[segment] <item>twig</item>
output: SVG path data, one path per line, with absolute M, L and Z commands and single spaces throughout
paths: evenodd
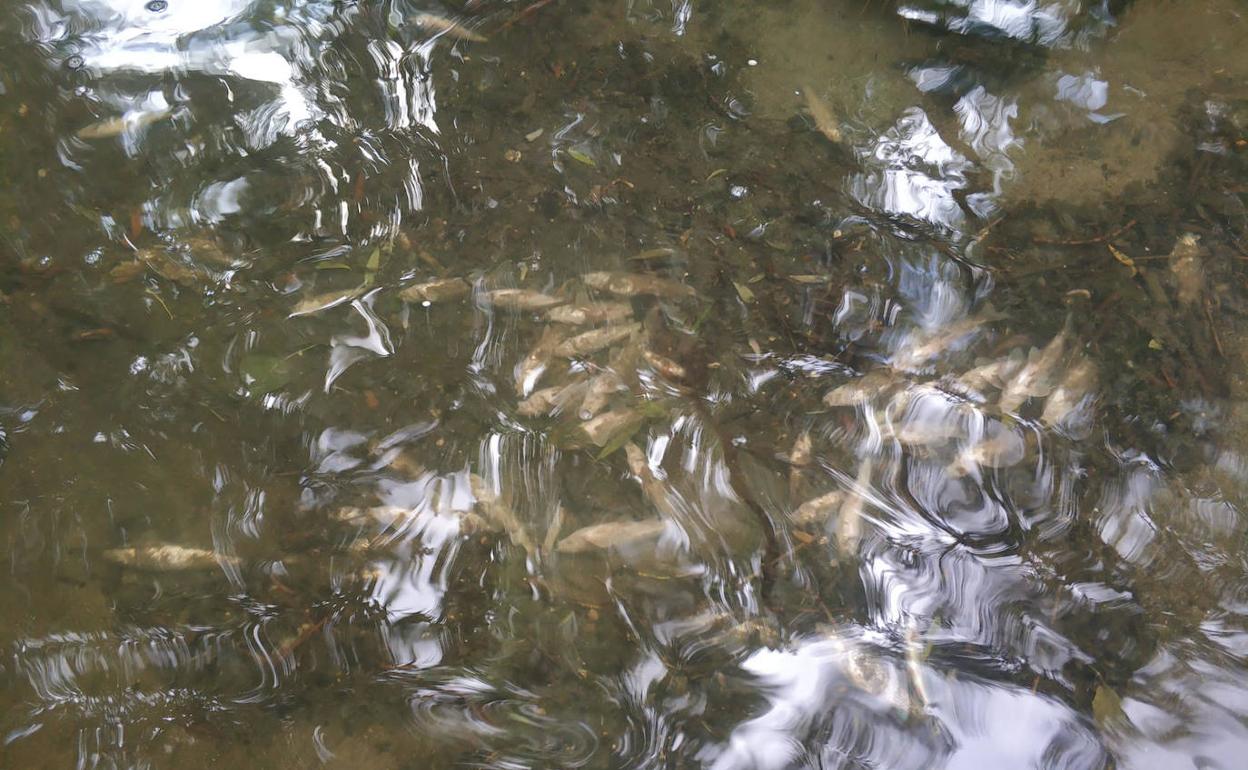
M 1078 239 L 1060 240 L 1040 238 L 1038 237 L 1032 239 L 1033 243 L 1047 245 L 1075 246 L 1096 244 L 1106 242 L 1112 240 L 1133 227 L 1138 223 L 1133 218 L 1124 225 L 1116 230 L 1110 233 L 1086 239 Z
M 536 12 L 547 5 L 554 1 L 552 0 L 536 0 L 499 27 L 498 31 L 501 32 L 507 29 Z

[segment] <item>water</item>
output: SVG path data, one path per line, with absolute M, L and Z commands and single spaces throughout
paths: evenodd
M 1234 0 L 1146 2 L 935 0 L 754 3 L 348 2 L 67 0 L 10 3 L 0 15 L 0 480 L 5 558 L 0 765 L 18 767 L 528 767 L 1233 768 L 1248 746 L 1246 350 L 1248 23 Z

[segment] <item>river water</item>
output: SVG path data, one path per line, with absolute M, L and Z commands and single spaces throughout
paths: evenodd
M 1248 323 L 1248 18 L 1237 0 L 784 0 L 780 1 L 354 0 L 15 0 L 0 10 L 0 498 L 5 581 L 0 591 L 0 766 L 30 768 L 1063 768 L 1239 768 L 1248 749 Z

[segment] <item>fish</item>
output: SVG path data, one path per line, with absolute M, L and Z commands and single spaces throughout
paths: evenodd
M 1081 356 L 1067 371 L 1061 381 L 1048 397 L 1040 418 L 1041 423 L 1049 427 L 1056 427 L 1068 421 L 1075 412 L 1088 403 L 1090 395 L 1097 385 L 1098 377 L 1095 365 L 1087 358 Z
M 961 477 L 978 467 L 997 468 L 1005 468 L 1015 465 L 1023 460 L 1026 455 L 1026 442 L 1024 434 L 1019 430 L 991 420 L 988 428 L 981 437 L 966 444 L 962 449 L 957 458 L 947 469 L 952 477 Z
M 332 308 L 357 298 L 362 292 L 362 287 L 357 287 L 350 289 L 331 292 L 309 296 L 298 302 L 288 315 L 289 318 L 312 314 L 324 310 Z
M 830 519 L 831 515 L 841 507 L 845 500 L 845 493 L 840 490 L 835 490 L 802 503 L 792 515 L 793 523 L 797 526 L 805 528 L 821 525 Z
M 1043 397 L 1049 395 L 1055 385 L 1054 381 L 1058 368 L 1065 356 L 1069 336 L 1070 320 L 1068 317 L 1065 327 L 1041 350 L 1032 350 L 1020 371 L 1003 387 L 998 406 L 1003 412 L 1012 413 L 1031 397 Z
M 855 406 L 869 401 L 879 394 L 887 390 L 900 381 L 895 374 L 885 369 L 876 369 L 841 385 L 825 394 L 823 401 L 827 406 Z
M 803 471 L 810 466 L 812 459 L 812 442 L 809 431 L 802 431 L 796 439 L 788 457 L 790 467 L 789 476 L 790 495 L 795 498 L 802 483 Z
M 580 427 L 584 435 L 588 438 L 590 442 L 599 447 L 605 447 L 608 442 L 621 431 L 627 428 L 640 419 L 640 415 L 636 410 L 629 408 L 624 408 L 603 413 L 583 423 Z
M 505 531 L 513 543 L 522 548 L 531 555 L 538 549 L 514 510 L 500 499 L 478 474 L 469 475 L 471 493 L 476 500 L 476 510 L 482 518 Z
M 630 304 L 621 302 L 599 302 L 576 305 L 565 305 L 554 307 L 547 311 L 547 319 L 553 322 L 579 326 L 603 323 L 616 323 L 624 321 L 633 316 L 633 310 Z
M 1199 243 L 1199 236 L 1186 232 L 1177 241 L 1169 257 L 1169 265 L 1177 287 L 1178 300 L 1181 305 L 1191 305 L 1199 303 L 1202 298 L 1205 284 L 1201 250 Z
M 137 259 L 163 277 L 185 286 L 192 286 L 201 282 L 203 277 L 200 272 L 182 263 L 165 253 L 150 249 L 137 249 L 135 253 Z
M 838 124 L 829 105 L 818 96 L 814 89 L 807 85 L 802 88 L 808 112 L 814 121 L 816 129 L 830 141 L 839 144 L 843 137 Z
M 520 415 L 528 417 L 544 416 L 564 409 L 570 404 L 584 397 L 590 386 L 590 381 L 582 379 L 566 384 L 553 386 L 536 391 L 517 406 L 517 410 Z
M 643 359 L 659 374 L 669 380 L 678 381 L 687 380 L 688 376 L 687 368 L 671 359 L 645 348 L 642 352 Z
M 483 294 L 489 304 L 496 309 L 519 312 L 544 312 L 550 309 L 567 303 L 569 300 L 536 290 L 515 288 L 505 288 L 488 291 Z
M 836 539 L 838 548 L 842 555 L 848 556 L 854 554 L 861 536 L 862 520 L 865 499 L 860 491 L 868 487 L 873 469 L 873 458 L 867 457 L 860 466 L 855 486 L 845 503 L 841 508 L 836 527 Z
M 93 123 L 78 130 L 75 135 L 81 139 L 99 139 L 116 137 L 128 131 L 144 127 L 158 122 L 171 116 L 174 111 L 170 108 L 149 111 L 130 111 L 118 116 Z
M 917 705 L 920 711 L 926 710 L 931 700 L 924 681 L 922 664 L 926 654 L 926 649 L 916 625 L 912 619 L 907 624 L 904 635 L 904 641 L 906 668 Z
M 565 335 L 555 327 L 547 325 L 535 346 L 516 365 L 514 373 L 517 396 L 526 396 L 530 393 L 554 356 L 555 350 L 562 342 Z
M 499 289 L 485 293 L 491 304 L 498 309 L 520 312 L 543 311 L 567 303 L 567 299 L 553 296 L 536 291 L 524 289 Z
M 961 340 L 977 331 L 986 323 L 1005 317 L 990 307 L 973 316 L 969 316 L 930 332 L 921 333 L 914 339 L 908 338 L 891 361 L 891 365 L 897 370 L 909 372 L 923 367 L 932 359 L 948 351 Z
M 609 326 L 585 332 L 562 341 L 554 350 L 556 356 L 566 357 L 586 356 L 607 348 L 630 337 L 641 330 L 641 326 L 638 322 L 617 326 Z
M 621 549 L 633 549 L 643 546 L 653 547 L 666 531 L 668 526 L 665 521 L 656 518 L 637 521 L 619 521 L 602 523 L 578 529 L 558 542 L 555 551 L 564 554 L 571 554 Z
M 370 519 L 386 527 L 402 528 L 406 522 L 416 516 L 416 510 L 390 505 L 368 507 L 346 506 L 339 508 L 334 512 L 333 517 L 344 523 L 355 524 Z
M 488 38 L 474 31 L 457 21 L 430 13 L 424 12 L 415 15 L 409 18 L 412 23 L 436 34 L 445 34 L 456 39 L 471 42 L 486 42 Z
M 629 390 L 624 382 L 614 371 L 606 370 L 596 375 L 590 379 L 588 388 L 578 410 L 578 417 L 583 421 L 591 419 L 606 407 L 612 395 Z
M 694 289 L 678 282 L 646 274 L 601 271 L 587 273 L 582 276 L 582 281 L 591 288 L 626 297 L 648 295 L 670 299 L 686 299 L 696 296 Z
M 399 293 L 400 299 L 411 302 L 434 303 L 455 299 L 465 296 L 470 292 L 471 288 L 468 282 L 461 278 L 456 277 L 425 282 L 408 287 Z
M 240 562 L 236 557 L 220 555 L 213 550 L 172 544 L 162 544 L 110 549 L 103 552 L 105 558 L 120 565 L 146 571 L 165 572 L 175 572 L 214 569 L 224 564 L 237 566 Z
M 989 388 L 1000 388 L 1025 364 L 1025 358 L 1021 355 L 1010 355 L 976 367 L 964 373 L 956 379 L 959 384 L 971 390 L 981 392 Z

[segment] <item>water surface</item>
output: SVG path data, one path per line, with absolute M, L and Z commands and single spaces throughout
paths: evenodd
M 305 2 L 265 0 L 22 0 L 0 11 L 0 496 L 5 565 L 0 764 L 17 767 L 706 768 L 1235 768 L 1248 748 L 1248 574 L 1245 262 L 1248 258 L 1248 19 L 1234 0 L 812 2 Z

